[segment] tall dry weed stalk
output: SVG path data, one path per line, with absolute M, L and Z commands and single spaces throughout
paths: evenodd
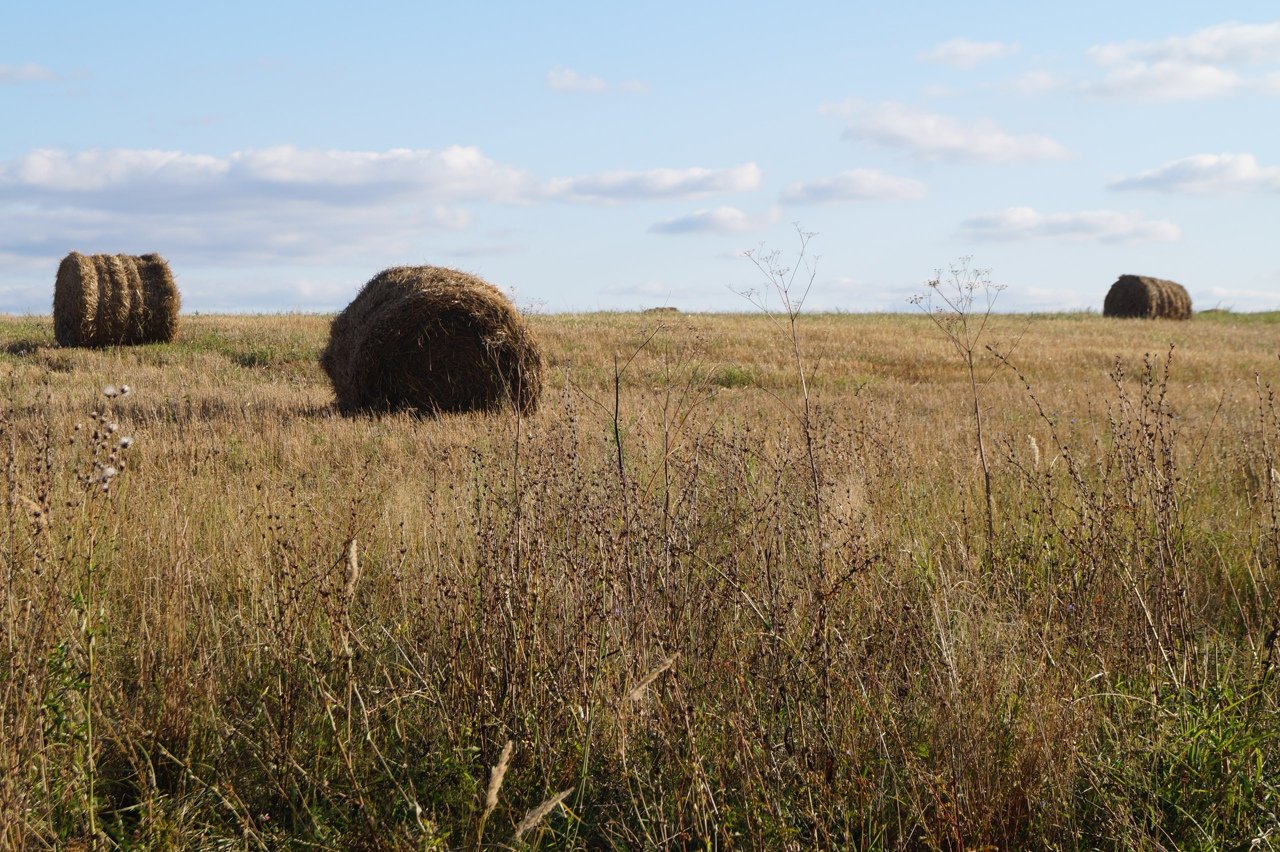
M 984 434 L 984 414 L 979 390 L 978 363 L 998 296 L 1005 286 L 992 283 L 989 270 L 970 266 L 972 257 L 963 257 L 944 274 L 941 269 L 927 283 L 928 289 L 925 293 L 912 297 L 911 302 L 925 312 L 946 338 L 962 361 L 968 381 L 976 451 L 982 478 L 985 515 L 986 548 L 989 556 L 995 541 L 995 505 L 987 444 Z

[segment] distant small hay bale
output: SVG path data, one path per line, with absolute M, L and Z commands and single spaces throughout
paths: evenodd
M 56 279 L 53 305 L 55 336 L 59 344 L 64 347 L 126 345 L 171 341 L 176 337 L 180 304 L 180 295 L 167 262 L 156 253 L 140 256 L 120 255 L 84 255 L 72 251 L 60 264 Z
M 1191 297 L 1183 286 L 1172 281 L 1144 276 L 1122 275 L 1112 286 L 1105 298 L 1103 316 L 1182 320 L 1190 319 L 1192 312 Z
M 346 413 L 402 411 L 426 415 L 472 411 L 494 411 L 508 404 L 525 414 L 535 412 L 542 388 L 543 364 L 538 344 L 516 309 L 500 290 L 477 277 L 452 269 L 430 266 L 392 267 L 373 277 L 333 322 L 329 341 L 320 363 L 332 383 L 339 409 Z

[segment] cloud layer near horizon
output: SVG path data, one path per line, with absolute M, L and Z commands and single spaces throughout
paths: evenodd
M 454 146 L 438 150 L 394 149 L 383 151 L 322 150 L 282 146 L 234 152 L 225 156 L 147 149 L 35 150 L 0 165 L 0 252 L 31 256 L 56 256 L 72 248 L 93 251 L 147 251 L 174 245 L 181 252 L 224 263 L 360 252 L 393 253 L 403 251 L 425 232 L 465 228 L 472 219 L 467 205 L 478 203 L 526 205 L 549 202 L 592 204 L 689 200 L 759 188 L 762 172 L 754 162 L 726 168 L 689 167 L 609 172 L 543 180 L 520 167 L 497 162 L 475 147 Z
M 1152 220 L 1139 213 L 1107 210 L 1053 213 L 1042 213 L 1030 207 L 1015 207 L 971 217 L 962 222 L 960 234 L 966 238 L 982 242 L 1037 240 L 1095 241 L 1108 243 L 1173 242 L 1181 238 L 1181 231 L 1175 223 L 1162 220 Z

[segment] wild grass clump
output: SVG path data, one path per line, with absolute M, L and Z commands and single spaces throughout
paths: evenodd
M 555 371 L 540 416 L 335 417 L 325 376 L 304 361 L 273 359 L 246 371 L 224 354 L 269 345 L 283 322 L 316 353 L 327 339 L 325 318 L 201 318 L 161 365 L 128 350 L 76 352 L 70 373 L 49 373 L 38 346 L 0 361 L 0 614 L 0 848 L 70 847 L 571 848 L 1269 848 L 1280 834 L 1280 701 L 1276 680 L 1280 569 L 1280 433 L 1273 334 L 1242 324 L 1179 324 L 1157 345 L 1099 318 L 985 319 L 996 350 L 958 348 L 925 317 L 690 317 L 677 326 L 633 315 L 535 318 Z M 727 389 L 716 379 L 725 364 L 750 365 L 752 383 Z M 825 377 L 876 374 L 876 382 L 852 386 Z M 974 386 L 987 461 L 978 460 Z

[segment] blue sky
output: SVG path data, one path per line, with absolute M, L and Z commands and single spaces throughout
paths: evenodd
M 187 7 L 123 2 L 22 4 L 6 8 L 0 54 L 0 312 L 48 312 L 58 260 L 68 252 L 161 252 L 175 269 L 187 311 L 334 310 L 384 266 L 425 263 L 462 267 L 514 291 L 521 305 L 549 310 L 633 309 L 668 304 L 691 310 L 752 310 L 738 292 L 759 284 L 744 249 L 795 250 L 794 222 L 817 234 L 810 247 L 819 257 L 809 310 L 903 310 L 936 270 L 967 256 L 1007 287 L 999 305 L 1007 310 L 1099 309 L 1108 285 L 1123 272 L 1172 278 L 1187 285 L 1198 308 L 1280 309 L 1280 13 L 1274 3 L 709 3 L 221 3 Z

